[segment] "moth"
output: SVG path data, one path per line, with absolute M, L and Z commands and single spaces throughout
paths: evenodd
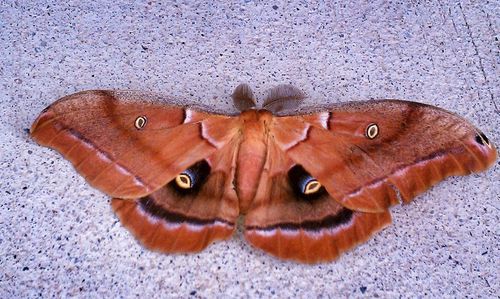
M 485 170 L 493 164 L 497 156 L 496 149 L 484 134 L 463 118 L 439 108 L 414 102 L 390 100 L 342 103 L 328 106 L 297 109 L 305 94 L 295 86 L 283 85 L 270 89 L 262 107 L 257 109 L 254 95 L 249 86 L 244 84 L 237 86 L 232 96 L 235 106 L 242 112 L 230 115 L 145 93 L 128 91 L 85 91 L 64 97 L 43 110 L 31 127 L 31 135 L 39 144 L 59 151 L 91 185 L 112 197 L 111 205 L 124 226 L 147 248 L 168 253 L 198 252 L 215 241 L 229 238 L 235 230 L 239 215 L 244 215 L 244 236 L 252 245 L 280 258 L 307 263 L 330 261 L 362 242 L 391 223 L 390 206 L 408 203 L 417 195 L 449 176 L 464 175 Z

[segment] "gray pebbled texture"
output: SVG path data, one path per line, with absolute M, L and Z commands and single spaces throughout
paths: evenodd
M 253 86 L 257 97 L 262 99 L 267 89 L 280 83 L 293 84 L 308 94 L 305 105 L 383 98 L 407 99 L 435 105 L 465 116 L 480 128 L 496 143 L 500 144 L 499 8 L 498 2 L 435 1 L 424 4 L 379 1 L 320 4 L 292 0 L 269 2 L 246 1 L 215 3 L 136 1 L 134 5 L 113 1 L 100 1 L 84 4 L 77 1 L 0 1 L 0 131 L 0 297 L 183 297 L 209 298 L 262 297 L 268 298 L 303 297 L 498 297 L 500 291 L 499 268 L 500 164 L 486 172 L 447 180 L 419 197 L 410 205 L 392 209 L 394 224 L 335 262 L 310 266 L 281 261 L 248 246 L 239 230 L 231 241 L 217 243 L 198 255 L 163 255 L 143 249 L 121 225 L 113 214 L 106 196 L 90 187 L 58 153 L 36 145 L 24 131 L 44 107 L 64 95 L 87 89 L 129 89 L 160 92 L 220 109 L 232 109 L 230 94 L 239 83 L 246 82 Z

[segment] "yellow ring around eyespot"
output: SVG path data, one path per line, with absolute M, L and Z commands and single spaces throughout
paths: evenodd
M 191 188 L 191 178 L 186 174 L 182 173 L 177 176 L 176 175 L 175 181 L 176 183 L 180 188 L 187 189 Z
M 146 126 L 147 122 L 147 118 L 144 116 L 140 116 L 138 117 L 137 117 L 134 123 L 136 129 L 142 129 Z
M 304 189 L 304 194 L 308 195 L 311 194 L 318 192 L 319 190 L 322 186 L 317 180 L 310 180 L 306 185 Z
M 366 137 L 370 139 L 374 139 L 379 133 L 379 128 L 377 124 L 373 123 L 371 124 L 369 124 L 366 129 L 366 134 L 365 132 Z

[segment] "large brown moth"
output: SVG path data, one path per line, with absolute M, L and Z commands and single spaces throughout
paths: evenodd
M 241 114 L 227 115 L 171 102 L 149 94 L 127 91 L 85 91 L 62 98 L 45 109 L 32 125 L 31 135 L 40 144 L 58 150 L 91 185 L 112 197 L 111 205 L 125 227 L 129 229 L 145 247 L 163 252 L 198 252 L 217 240 L 229 238 L 234 231 L 239 215 L 244 215 L 245 238 L 253 245 L 280 258 L 309 263 L 334 260 L 343 252 L 368 239 L 371 235 L 389 225 L 391 221 L 389 207 L 399 203 L 408 203 L 417 195 L 448 176 L 468 174 L 485 170 L 496 161 L 497 152 L 486 136 L 463 118 L 439 108 L 419 103 L 396 100 L 386 100 L 335 104 L 328 107 L 296 110 L 305 94 L 290 85 L 281 85 L 270 90 L 261 109 L 255 109 L 256 103 L 251 89 L 243 83 L 235 89 L 233 100 Z

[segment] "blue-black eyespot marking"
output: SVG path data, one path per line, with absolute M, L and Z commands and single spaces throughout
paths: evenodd
M 300 165 L 294 165 L 288 172 L 288 176 L 290 185 L 298 197 L 303 199 L 310 200 L 318 198 L 326 192 L 325 189 L 319 181 L 313 177 Z
M 187 189 L 192 188 L 192 182 L 191 175 L 187 173 L 182 173 L 177 176 L 176 175 L 175 181 L 178 186 L 183 189 Z
M 177 191 L 182 194 L 186 194 L 199 191 L 201 187 L 207 178 L 210 173 L 210 167 L 208 163 L 204 160 L 203 160 L 196 163 L 176 176 L 169 184 L 171 186 Z

